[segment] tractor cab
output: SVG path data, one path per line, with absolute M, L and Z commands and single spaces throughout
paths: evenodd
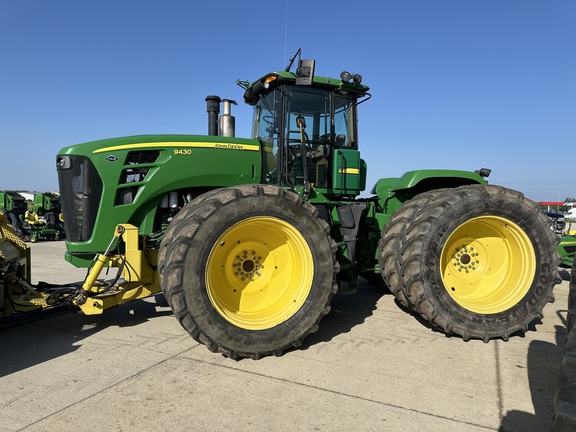
M 246 88 L 244 98 L 247 103 L 254 106 L 253 137 L 261 142 L 264 156 L 263 165 L 263 182 L 293 188 L 302 188 L 305 194 L 309 193 L 311 188 L 322 189 L 324 194 L 357 196 L 365 188 L 366 176 L 366 164 L 361 158 L 358 150 L 357 107 L 359 100 L 367 96 L 368 87 L 360 84 L 361 76 L 343 72 L 340 79 L 336 79 L 314 76 L 314 60 L 300 60 L 296 73 L 287 71 L 270 73 Z

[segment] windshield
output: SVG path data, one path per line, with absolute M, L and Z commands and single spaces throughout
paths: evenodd
M 262 97 L 256 105 L 253 136 L 263 143 L 265 182 L 284 185 L 301 185 L 307 180 L 313 183 L 318 180 L 316 165 L 332 153 L 333 148 L 357 148 L 355 109 L 355 97 L 342 94 L 337 94 L 331 91 L 304 86 L 286 85 Z M 296 120 L 304 120 L 305 128 L 301 130 Z M 327 179 L 324 175 L 322 183 L 326 183 Z
M 286 134 L 300 133 L 296 121 L 299 116 L 304 117 L 307 133 L 312 143 L 323 144 L 332 144 L 337 147 L 355 147 L 353 115 L 354 99 L 315 88 L 293 86 L 286 94 L 284 100 L 285 104 L 286 122 L 287 127 Z

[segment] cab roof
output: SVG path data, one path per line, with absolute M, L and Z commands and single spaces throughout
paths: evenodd
M 294 72 L 280 71 L 276 71 L 267 74 L 247 87 L 244 96 L 244 101 L 250 105 L 255 105 L 263 94 L 267 94 L 272 90 L 282 84 L 298 84 L 297 81 L 298 76 Z M 360 83 L 343 81 L 340 79 L 318 76 L 314 75 L 309 85 L 314 88 L 323 88 L 330 91 L 337 90 L 344 92 L 351 92 L 356 93 L 358 97 L 363 97 L 368 92 L 369 87 Z

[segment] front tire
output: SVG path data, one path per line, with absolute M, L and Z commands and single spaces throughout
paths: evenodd
M 458 334 L 464 339 L 477 338 L 486 341 L 495 338 L 507 339 L 516 331 L 527 331 L 529 323 L 542 316 L 542 311 L 547 302 L 554 301 L 552 290 L 554 285 L 560 281 L 557 269 L 559 262 L 556 250 L 557 238 L 548 228 L 548 222 L 539 210 L 537 204 L 525 198 L 521 193 L 493 185 L 471 185 L 421 194 L 417 199 L 421 202 L 428 197 L 427 204 L 411 214 L 409 222 L 405 223 L 406 232 L 401 236 L 396 235 L 396 252 L 381 250 L 381 258 L 386 254 L 387 263 L 396 262 L 396 270 L 387 282 L 393 291 L 415 311 L 428 321 L 448 334 Z M 385 226 L 382 244 L 386 244 L 389 235 Z
M 160 283 L 167 300 L 183 327 L 199 342 L 205 344 L 212 352 L 218 352 L 235 359 L 244 357 L 259 358 L 268 354 L 281 355 L 287 348 L 300 345 L 305 336 L 317 329 L 319 321 L 330 309 L 330 301 L 337 288 L 336 281 L 337 270 L 336 247 L 329 234 L 329 226 L 319 217 L 315 208 L 301 199 L 298 195 L 273 186 L 255 185 L 244 185 L 211 192 L 194 200 L 176 216 L 167 229 L 160 248 L 159 263 Z

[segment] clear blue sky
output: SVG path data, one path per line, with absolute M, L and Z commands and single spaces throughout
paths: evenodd
M 0 0 L 0 131 L 1 149 L 0 189 L 57 190 L 55 155 L 64 146 L 102 138 L 149 133 L 207 133 L 205 98 L 209 93 L 239 101 L 235 111 L 238 136 L 250 136 L 251 108 L 242 103 L 242 90 L 234 83 L 238 79 L 253 81 L 269 71 L 283 69 L 299 47 L 305 58 L 315 58 L 317 75 L 338 76 L 343 69 L 363 75 L 365 84 L 371 86 L 372 99 L 360 107 L 360 145 L 369 169 L 369 189 L 379 177 L 394 177 L 412 169 L 439 168 L 474 170 L 483 167 L 492 168 L 491 182 L 519 190 L 538 202 L 576 196 L 576 0 L 396 0 L 364 1 L 266 0 L 244 1 L 126 0 Z

